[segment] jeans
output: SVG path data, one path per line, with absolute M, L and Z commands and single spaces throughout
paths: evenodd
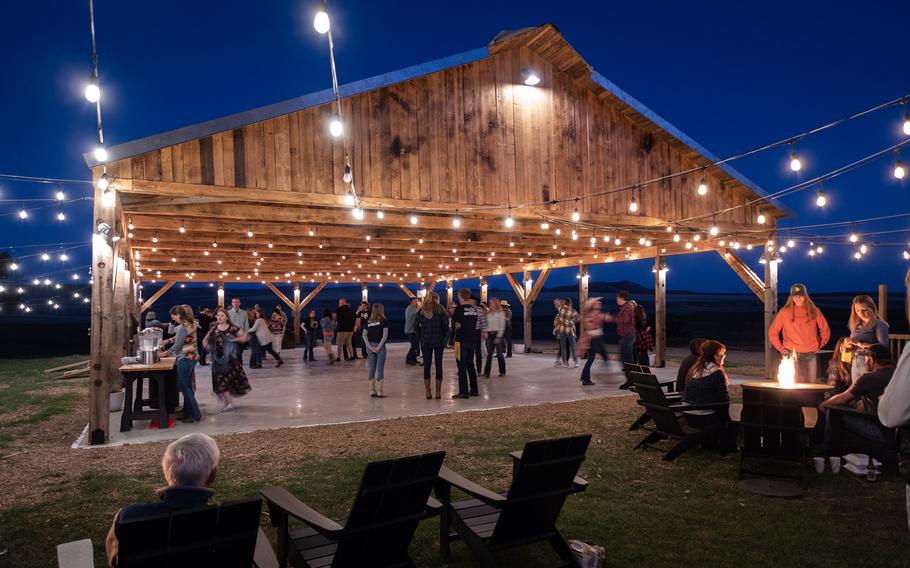
M 304 361 L 315 361 L 314 353 L 314 349 L 316 344 L 316 339 L 317 339 L 315 330 L 309 330 L 307 334 L 305 339 L 306 341 L 304 355 Z
M 493 355 L 495 350 L 500 375 L 504 375 L 506 371 L 504 352 L 504 339 L 500 337 L 497 343 L 495 334 L 490 334 L 487 339 L 487 352 L 488 354 L 484 371 L 484 375 L 489 377 L 491 371 Z
M 581 379 L 582 383 L 586 384 L 591 382 L 590 377 L 590 370 L 597 355 L 600 354 L 604 361 L 607 361 L 607 351 L 602 336 L 591 337 L 590 346 L 587 352 L 586 361 L 582 371 Z
M 479 372 L 483 367 L 483 346 L 484 342 L 482 339 L 482 334 L 478 330 L 475 334 L 475 338 L 474 345 L 475 349 L 476 365 L 475 369 Z
M 430 372 L 431 362 L 435 356 L 435 376 L 436 380 L 442 380 L 443 374 L 442 358 L 444 350 L 444 345 L 434 346 L 422 345 L 423 359 L 423 376 L 424 380 L 430 380 Z
M 570 353 L 574 361 L 577 365 L 578 361 L 578 357 L 576 351 L 576 336 L 573 334 L 567 334 L 559 333 L 558 338 L 562 363 L 567 363 L 569 355 Z
M 369 379 L 372 380 L 377 377 L 379 381 L 382 381 L 384 377 L 384 368 L 386 357 L 386 347 L 384 344 L 377 352 L 373 352 L 372 349 L 368 349 L 369 375 Z M 376 347 L 379 343 L 371 343 L 370 348 Z
M 417 364 L 417 358 L 419 351 L 418 336 L 416 332 L 413 332 L 405 334 L 410 343 L 410 347 L 407 353 L 406 358 L 406 364 L 412 365 Z
M 184 398 L 184 403 L 183 407 L 185 415 L 199 420 L 202 416 L 192 388 L 192 378 L 194 369 L 196 364 L 195 360 L 183 358 L 177 361 L 177 371 L 178 387 Z
M 479 394 L 475 364 L 475 354 L 476 346 L 472 343 L 456 342 L 459 352 L 459 365 L 458 372 L 459 394 L 466 395 L 470 394 L 475 396 Z
M 635 333 L 633 332 L 626 335 L 620 336 L 619 343 L 619 347 L 622 363 L 635 363 L 634 353 Z
M 503 338 L 505 342 L 506 346 L 506 357 L 512 357 L 513 351 L 513 329 L 511 325 L 506 326 Z
M 254 368 L 262 364 L 262 353 L 258 339 L 255 334 L 248 334 L 251 353 L 249 363 L 250 368 Z

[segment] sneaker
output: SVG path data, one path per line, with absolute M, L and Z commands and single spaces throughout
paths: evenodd
M 470 395 L 466 394 L 456 393 L 451 396 L 452 399 L 468 399 Z
M 569 368 L 569 364 L 567 361 L 563 363 L 563 365 L 565 368 Z
M 582 385 L 585 386 L 595 385 L 596 383 L 592 381 L 588 381 L 586 382 L 582 382 Z
M 563 365 L 564 364 L 560 361 L 562 360 L 556 360 L 554 364 L 555 367 L 559 367 Z
M 574 368 L 579 368 L 579 364 L 578 362 L 574 362 Z M 566 363 L 566 367 L 568 367 L 568 363 Z
M 231 403 L 228 403 L 222 407 L 221 412 L 230 412 L 235 410 L 235 406 Z

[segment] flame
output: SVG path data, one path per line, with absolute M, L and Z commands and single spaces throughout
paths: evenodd
M 777 378 L 780 387 L 785 388 L 791 388 L 795 386 L 795 378 L 796 370 L 795 365 L 796 361 L 795 357 L 783 357 L 779 366 Z

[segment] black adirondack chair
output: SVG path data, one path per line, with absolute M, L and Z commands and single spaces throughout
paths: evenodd
M 627 375 L 633 383 L 632 390 L 637 391 L 637 385 L 640 383 L 654 387 L 663 389 L 667 389 L 663 395 L 665 399 L 665 403 L 670 406 L 681 404 L 682 393 L 675 393 L 675 381 L 661 382 L 654 374 L 635 371 L 629 371 Z M 646 409 L 641 416 L 633 422 L 629 429 L 631 431 L 637 430 L 649 422 L 652 418 Z M 639 399 L 638 404 L 643 405 L 642 399 Z
M 644 373 L 651 373 L 650 367 L 647 365 L 643 365 L 632 363 L 623 362 L 623 371 L 628 381 L 632 382 L 632 378 L 630 375 L 631 372 Z
M 754 477 L 804 481 L 808 460 L 809 434 L 817 423 L 818 413 L 816 408 L 803 407 L 786 392 L 772 390 L 744 389 L 742 410 L 740 419 L 743 438 L 740 457 L 740 478 Z
M 591 434 L 556 439 L 528 442 L 522 452 L 513 453 L 513 476 L 510 489 L 504 494 L 498 494 L 472 482 L 446 467 L 440 470 L 437 495 L 443 503 L 444 510 L 440 525 L 440 551 L 444 558 L 448 556 L 451 540 L 462 539 L 481 566 L 499 566 L 494 554 L 500 551 L 546 540 L 568 567 L 577 565 L 567 543 L 555 525 L 566 498 L 571 494 L 584 491 L 589 483 L 577 475 L 591 439 Z M 452 503 L 451 494 L 452 486 L 470 495 L 473 499 Z
M 263 488 L 261 493 L 266 500 L 272 524 L 278 528 L 278 557 L 284 566 L 289 559 L 295 567 L 414 567 L 408 549 L 419 522 L 441 511 L 441 506 L 430 494 L 438 480 L 438 475 L 445 456 L 444 451 L 427 454 L 368 463 L 347 519 L 339 523 L 325 517 L 298 500 L 283 488 L 271 486 Z M 301 521 L 308 527 L 298 528 L 290 526 L 290 516 Z
M 898 444 L 897 429 L 885 427 L 879 420 L 877 414 L 842 405 L 832 405 L 827 408 L 827 419 L 831 421 L 832 443 L 836 455 L 843 455 L 849 453 L 856 453 L 870 455 L 889 467 L 895 467 L 898 462 Z M 878 436 L 867 436 L 843 426 L 845 419 L 848 415 L 850 420 L 866 423 L 869 432 L 876 431 Z
M 634 448 L 639 449 L 647 447 L 665 451 L 663 460 L 672 461 L 677 457 L 715 434 L 715 427 L 694 427 L 687 422 L 683 411 L 704 410 L 712 410 L 725 413 L 729 413 L 729 402 L 694 405 L 682 403 L 670 404 L 661 387 L 648 382 L 639 382 L 637 392 L 641 398 L 640 403 L 645 408 L 645 412 L 655 421 L 655 428 Z M 666 439 L 676 443 L 667 450 L 655 444 Z
M 118 531 L 119 543 L 118 566 L 122 568 L 167 568 L 213 566 L 235 568 L 278 568 L 277 560 L 259 526 L 262 499 L 251 499 L 125 521 L 120 523 Z M 92 567 L 92 541 L 84 540 L 62 544 L 57 547 L 60 568 Z

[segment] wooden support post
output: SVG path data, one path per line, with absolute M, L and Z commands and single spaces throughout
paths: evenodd
M 307 306 L 327 284 L 327 282 L 320 282 L 314 289 L 310 291 L 306 297 L 301 301 L 299 303 L 299 308 L 301 311 L 307 307 Z
M 416 296 L 414 293 L 403 284 L 399 284 L 399 288 L 405 293 L 406 293 L 409 298 L 415 298 Z
M 217 305 L 220 307 L 225 307 L 225 291 L 224 282 L 218 282 L 217 293 Z
M 302 310 L 300 299 L 300 283 L 295 281 L 293 291 L 293 300 L 294 304 L 293 313 L 294 337 L 294 346 L 296 347 L 300 344 L 301 320 L 301 308 Z
M 453 304 L 454 298 L 454 282 L 451 280 L 446 280 L 446 292 L 447 306 Z
M 114 275 L 115 256 L 111 237 L 119 215 L 119 200 L 115 189 L 109 189 L 109 197 L 104 199 L 101 191 L 95 184 L 92 232 L 92 276 L 93 280 L 91 310 L 90 368 L 89 393 L 88 440 L 91 445 L 104 444 L 109 440 L 110 396 L 110 381 L 113 370 L 110 366 L 111 341 L 113 329 L 116 325 L 113 319 Z M 100 224 L 105 224 L 107 228 L 106 235 L 97 229 Z M 101 174 L 100 169 L 96 169 L 93 176 L 96 180 Z
M 368 288 L 366 284 L 361 285 L 361 302 L 369 302 L 368 298 L 369 298 Z
M 144 312 L 148 310 L 155 302 L 158 299 L 170 289 L 176 282 L 172 280 L 164 283 L 162 287 L 146 301 L 142 303 L 140 308 L 140 312 Z
M 519 302 L 522 303 L 524 302 L 524 291 L 522 287 L 518 285 L 514 277 L 511 273 L 506 272 L 505 275 L 515 294 Z
M 883 320 L 887 321 L 887 304 L 888 300 L 887 295 L 887 285 L 881 283 L 878 287 L 878 307 L 879 317 Z
M 589 287 L 589 278 L 585 265 L 580 263 L 578 267 L 580 278 L 579 277 L 578 308 L 579 314 L 581 314 L 584 306 L 588 299 Z M 583 318 L 579 318 L 579 338 L 584 330 Z
M 111 309 L 113 325 L 111 331 L 110 344 L 106 354 L 109 360 L 108 364 L 110 369 L 109 384 L 112 390 L 116 389 L 120 383 L 118 370 L 120 366 L 122 357 L 126 355 L 126 347 L 128 340 L 128 323 L 130 319 L 128 308 L 128 295 L 130 275 L 125 261 L 121 256 L 123 247 L 118 243 L 114 246 L 113 269 L 113 285 Z
M 532 283 L 531 278 L 531 274 L 528 270 L 523 272 L 524 292 L 523 296 L 520 300 L 523 307 L 523 338 L 525 349 L 525 354 L 531 352 L 532 342 L 532 309 L 533 305 L 540 293 L 548 277 L 550 272 L 549 268 L 544 267 L 540 272 L 537 281 Z
M 666 342 L 666 280 L 668 271 L 664 264 L 663 257 L 657 256 L 655 259 L 654 271 L 655 269 L 655 318 L 654 322 L 655 328 L 655 367 L 665 367 Z
M 485 278 L 481 277 L 479 281 L 480 285 L 480 299 L 482 303 L 487 302 L 488 300 L 488 285 Z
M 288 298 L 275 286 L 270 281 L 265 281 L 265 285 L 274 293 L 278 296 L 280 300 L 286 304 L 289 308 L 293 310 L 296 306 L 296 302 Z
M 777 285 L 778 287 L 778 263 L 775 261 L 769 261 L 764 266 L 764 333 L 766 377 L 771 378 L 775 377 L 773 368 L 775 360 L 775 350 L 769 339 L 769 331 L 777 312 L 778 302 Z

